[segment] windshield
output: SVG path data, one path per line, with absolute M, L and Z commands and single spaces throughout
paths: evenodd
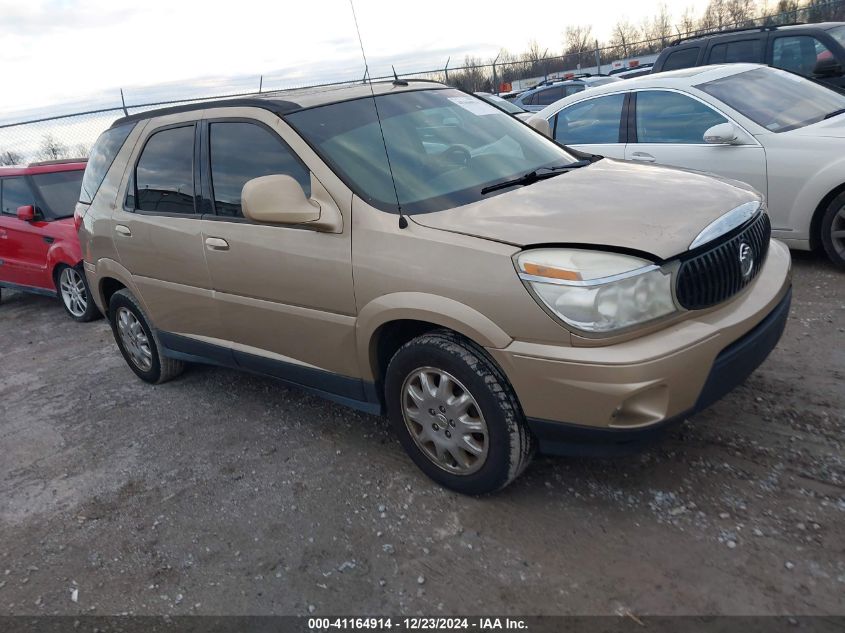
M 829 30 L 828 32 L 841 46 L 845 47 L 845 26 L 839 26 Z
M 481 98 L 506 112 L 510 114 L 516 114 L 525 112 L 525 110 L 517 105 L 498 96 L 490 94 L 476 94 Z
M 829 114 L 845 108 L 845 95 L 788 72 L 771 68 L 759 68 L 700 84 L 695 87 L 715 97 L 761 126 L 776 133 L 797 129 L 823 120 Z
M 32 175 L 32 180 L 41 200 L 40 209 L 50 218 L 68 217 L 73 215 L 76 203 L 79 197 L 83 174 L 83 170 L 67 171 Z
M 383 210 L 397 211 L 397 196 L 403 211 L 410 214 L 440 210 L 474 202 L 482 198 L 481 189 L 488 185 L 523 175 L 538 168 L 570 163 L 575 159 L 558 145 L 495 107 L 475 97 L 454 89 L 416 90 L 375 97 L 384 132 L 382 140 L 373 99 L 359 99 L 317 107 L 286 115 L 286 119 L 360 198 Z M 390 167 L 395 178 L 395 188 L 390 176 Z M 385 156 L 385 144 L 388 150 L 389 166 Z

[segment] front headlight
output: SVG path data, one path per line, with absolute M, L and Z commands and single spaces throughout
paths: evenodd
M 638 325 L 663 317 L 677 311 L 672 292 L 672 275 L 651 262 L 640 258 L 622 254 L 578 249 L 535 249 L 521 252 L 515 259 L 521 279 L 553 314 L 572 327 L 588 332 L 608 333 Z

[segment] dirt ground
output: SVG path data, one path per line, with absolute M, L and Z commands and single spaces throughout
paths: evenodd
M 259 377 L 211 367 L 193 367 L 175 382 L 153 388 L 139 381 L 120 358 L 105 320 L 85 325 L 71 322 L 54 299 L 4 292 L 0 310 L 0 614 L 501 614 L 845 614 L 845 276 L 814 255 L 795 253 L 794 307 L 780 345 L 748 382 L 719 403 L 676 428 L 659 446 L 639 455 L 610 459 L 539 458 L 517 483 L 492 498 L 470 499 L 437 488 L 412 465 L 382 419 L 360 414 Z

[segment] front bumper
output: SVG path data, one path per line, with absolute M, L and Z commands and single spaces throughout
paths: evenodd
M 764 268 L 750 287 L 730 302 L 638 339 L 603 347 L 583 348 L 551 346 L 516 341 L 503 350 L 488 350 L 502 367 L 515 388 L 533 433 L 539 441 L 541 452 L 556 454 L 604 454 L 629 451 L 661 434 L 666 427 L 712 404 L 742 382 L 768 355 L 779 340 L 787 320 L 791 298 L 789 253 L 785 246 L 773 240 Z

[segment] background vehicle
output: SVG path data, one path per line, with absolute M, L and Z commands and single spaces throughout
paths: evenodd
M 678 40 L 661 52 L 654 65 L 653 73 L 699 66 L 727 63 L 763 63 L 827 83 L 838 88 L 845 88 L 845 23 L 839 22 L 764 27 L 749 29 L 739 29 Z
M 240 100 L 206 102 L 134 115 L 118 121 L 96 141 L 95 154 L 115 157 L 107 172 L 90 163 L 84 179 L 107 194 L 84 195 L 78 206 L 86 269 L 97 304 L 107 311 L 117 346 L 135 375 L 154 384 L 176 377 L 186 361 L 209 362 L 275 376 L 369 413 L 387 413 L 408 455 L 431 479 L 461 492 L 478 494 L 500 489 L 523 471 L 536 448 L 552 453 L 634 443 L 718 399 L 751 372 L 777 343 L 786 320 L 790 299 L 789 251 L 769 238 L 769 221 L 758 194 L 743 185 L 660 168 L 645 174 L 630 163 L 580 159 L 484 101 L 440 84 L 409 80 Z
M 562 100 L 532 117 L 530 124 L 545 126 L 546 121 L 555 140 L 580 150 L 616 158 L 710 172 L 747 183 L 766 195 L 774 235 L 796 249 L 822 247 L 833 262 L 845 267 L 845 95 L 782 70 L 752 64 L 733 64 L 672 71 L 625 81 Z
M 512 102 L 528 111 L 538 112 L 546 106 L 566 97 L 576 94 L 588 88 L 592 88 L 615 82 L 622 81 L 617 77 L 586 75 L 541 86 L 524 92 L 515 98 Z
M 519 119 L 526 120 L 533 114 L 513 102 L 493 94 L 484 92 L 474 92 L 475 95 L 507 113 L 512 115 Z
M 89 296 L 87 284 L 82 268 L 82 257 L 73 216 L 86 163 L 83 159 L 29 164 L 25 167 L 0 167 L 0 286 L 34 293 L 59 296 L 66 311 L 75 321 L 89 321 L 100 315 Z
M 653 64 L 644 64 L 634 68 L 623 70 L 613 75 L 621 79 L 630 79 L 650 74 L 652 72 Z

